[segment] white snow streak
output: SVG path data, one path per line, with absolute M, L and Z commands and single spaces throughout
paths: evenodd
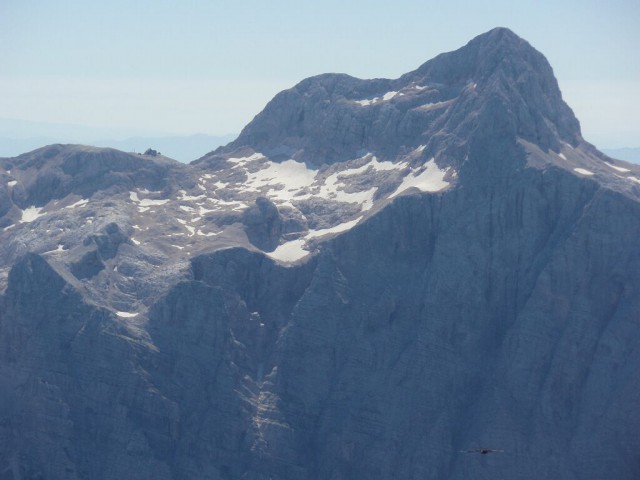
M 178 198 L 178 200 L 185 201 L 191 201 L 198 200 L 206 198 L 206 195 L 202 194 L 197 196 L 189 196 L 185 190 L 181 190 L 178 192 L 182 195 Z
M 146 207 L 162 205 L 166 204 L 170 199 L 155 200 L 151 199 L 139 199 L 137 192 L 130 192 L 130 199 L 141 207 Z
M 632 171 L 630 170 L 625 168 L 619 167 L 607 162 L 604 162 L 606 165 L 620 172 L 626 173 Z
M 428 103 L 415 108 L 421 110 L 431 110 L 440 108 L 445 107 L 451 104 L 453 100 L 448 100 L 448 101 L 432 103 Z
M 330 228 L 318 230 L 310 230 L 308 234 L 305 237 L 305 239 L 309 239 L 316 238 L 329 234 L 334 233 L 338 233 L 350 230 L 352 228 L 364 217 L 361 216 L 356 219 L 351 221 L 340 224 Z
M 368 106 L 385 101 L 391 100 L 398 95 L 403 95 L 396 91 L 391 91 L 384 94 L 380 97 L 375 97 L 372 99 L 356 100 L 354 102 L 362 106 Z
M 228 158 L 227 161 L 238 164 L 238 165 L 242 165 L 248 162 L 259 159 L 264 158 L 264 155 L 260 153 L 255 153 L 247 157 L 232 158 Z
M 87 199 L 82 199 L 72 204 L 65 207 L 64 208 L 68 209 L 72 209 L 78 207 L 82 207 L 88 204 L 89 200 Z
M 288 242 L 279 246 L 272 252 L 265 252 L 265 254 L 271 258 L 284 262 L 292 262 L 301 259 L 310 254 L 310 252 L 304 248 L 306 241 L 315 238 L 334 233 L 340 233 L 349 230 L 355 226 L 363 217 L 362 216 L 351 221 L 340 224 L 330 228 L 317 230 L 311 230 L 302 238 Z
M 594 175 L 594 173 L 588 170 L 580 168 L 574 168 L 573 170 L 578 173 L 583 175 L 588 176 Z

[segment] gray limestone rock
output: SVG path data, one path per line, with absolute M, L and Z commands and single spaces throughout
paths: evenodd
M 248 238 L 251 243 L 257 247 L 265 251 L 273 251 L 279 243 L 283 230 L 283 221 L 276 205 L 267 198 L 263 197 L 257 197 L 254 205 L 244 211 L 243 221 Z
M 75 146 L 52 146 L 0 163 L 0 343 L 0 479 L 166 479 L 253 480 L 538 478 L 635 480 L 639 478 L 640 380 L 640 168 L 608 158 L 582 139 L 577 121 L 564 101 L 545 57 L 507 29 L 495 29 L 395 80 L 360 80 L 338 74 L 313 77 L 278 95 L 233 143 L 186 167 L 167 160 Z M 467 453 L 482 448 L 501 451 L 493 454 Z
M 199 161 L 205 162 L 219 154 L 248 146 L 258 151 L 267 153 L 281 151 L 295 152 L 297 158 L 319 164 L 337 162 L 355 158 L 370 151 L 387 158 L 396 156 L 405 148 L 426 144 L 429 155 L 437 153 L 450 163 L 466 149 L 465 144 L 477 137 L 482 138 L 486 130 L 498 131 L 494 123 L 497 115 L 504 115 L 503 133 L 516 135 L 547 149 L 557 150 L 561 141 L 576 144 L 580 138 L 578 120 L 563 100 L 551 67 L 545 58 L 525 41 L 507 29 L 497 28 L 474 39 L 458 50 L 440 55 L 413 71 L 393 80 L 380 79 L 363 80 L 340 74 L 324 74 L 304 80 L 292 88 L 277 95 L 253 121 L 246 126 L 236 140 Z

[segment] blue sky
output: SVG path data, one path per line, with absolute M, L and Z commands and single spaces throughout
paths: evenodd
M 582 123 L 584 138 L 601 147 L 640 146 L 640 4 L 637 0 L 508 2 L 500 0 L 479 2 L 390 1 L 312 1 L 138 0 L 100 2 L 91 0 L 0 0 L 0 117 L 115 128 L 128 131 L 187 134 L 200 132 L 218 134 L 238 132 L 278 92 L 308 76 L 326 72 L 342 72 L 363 78 L 383 77 L 394 78 L 415 68 L 437 54 L 458 48 L 475 36 L 497 26 L 509 27 L 543 53 L 552 64 L 564 96 Z

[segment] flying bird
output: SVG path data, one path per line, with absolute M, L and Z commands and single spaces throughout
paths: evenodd
M 463 451 L 460 452 L 464 453 L 478 453 L 484 455 L 491 453 L 502 453 L 505 451 L 503 450 L 498 450 L 483 448 L 476 448 L 478 449 L 474 449 Z

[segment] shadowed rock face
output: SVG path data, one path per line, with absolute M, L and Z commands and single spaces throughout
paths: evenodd
M 268 199 L 264 197 L 257 197 L 255 205 L 247 209 L 244 213 L 244 217 L 243 221 L 248 239 L 255 246 L 265 251 L 273 251 L 279 243 L 283 228 L 283 222 L 276 206 Z
M 396 80 L 363 81 L 337 76 L 315 77 L 276 97 L 235 143 L 192 166 L 198 174 L 168 164 L 165 190 L 179 193 L 166 199 L 156 192 L 120 195 L 97 189 L 101 204 L 85 199 L 96 227 L 62 239 L 59 250 L 25 254 L 13 263 L 0 302 L 0 478 L 105 479 L 441 479 L 496 478 L 639 479 L 640 365 L 640 206 L 639 169 L 605 157 L 581 139 L 577 121 L 564 103 L 545 58 L 508 30 L 498 28 Z M 366 158 L 343 168 L 329 156 L 310 188 L 320 192 L 346 177 L 379 185 L 369 210 L 357 210 L 360 220 L 352 221 L 354 207 L 330 210 L 337 222 L 326 221 L 325 204 L 311 198 L 314 216 L 302 217 L 287 202 L 273 203 L 289 190 L 280 186 L 240 212 L 230 191 L 237 177 L 257 190 L 268 166 L 248 164 L 242 176 L 232 165 L 244 164 L 259 149 L 294 149 L 309 162 L 331 143 L 344 161 L 358 146 L 348 136 L 339 144 L 333 124 L 346 101 L 355 121 L 368 125 L 367 146 L 382 159 L 396 154 L 410 172 Z M 405 99 L 373 100 L 415 84 L 427 91 L 437 83 L 437 95 L 470 96 L 438 114 L 444 134 L 404 139 L 400 125 L 412 112 L 397 113 Z M 321 85 L 334 95 L 324 114 L 312 112 L 296 123 L 286 105 L 277 111 L 277 101 Z M 447 188 L 402 190 L 398 185 L 417 185 L 434 167 L 416 167 L 427 158 L 405 152 L 417 150 L 456 170 Z M 9 246 L 25 240 L 29 224 L 40 235 L 74 221 L 47 204 L 55 225 L 37 219 L 3 231 Z M 219 182 L 221 213 L 193 201 L 208 185 L 205 180 Z M 179 245 L 171 218 L 193 210 L 192 235 Z M 283 161 L 288 173 L 301 185 L 309 171 Z M 478 447 L 505 451 L 488 455 L 461 453 Z M 304 244 L 308 250 L 290 262 L 285 254 Z M 205 227 L 230 224 L 210 237 Z M 144 235 L 152 221 L 165 229 Z M 304 222 L 329 222 L 310 231 Z M 379 112 L 366 121 L 357 111 Z M 352 186 L 329 194 L 347 196 Z M 378 125 L 398 121 L 398 129 Z M 167 250 L 165 241 L 183 247 Z

